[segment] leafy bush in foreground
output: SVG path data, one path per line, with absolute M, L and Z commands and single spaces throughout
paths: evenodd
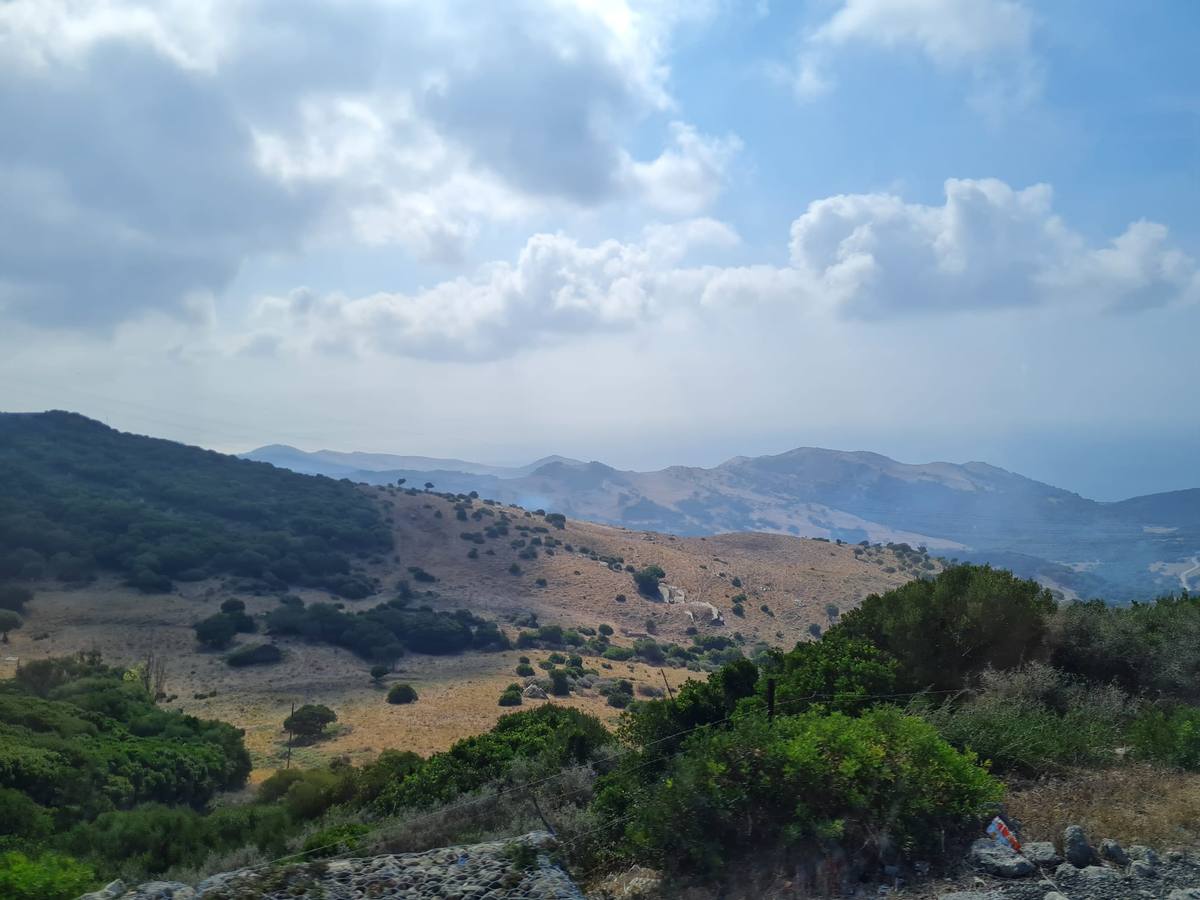
M 890 707 L 877 707 L 857 717 L 814 711 L 769 722 L 762 714 L 739 719 L 729 729 L 700 729 L 685 741 L 680 754 L 669 762 L 666 776 L 643 791 L 620 770 L 602 782 L 597 801 L 601 810 L 632 818 L 610 836 L 624 852 L 676 872 L 713 872 L 740 854 L 768 847 L 810 844 L 872 846 L 885 837 L 905 852 L 934 850 L 941 829 L 979 819 L 1002 797 L 1002 786 L 977 764 L 974 755 L 952 749 L 928 723 Z
M 91 868 L 69 857 L 56 853 L 46 853 L 31 857 L 19 852 L 0 853 L 0 896 L 8 900 L 73 900 L 88 889 L 96 878 Z

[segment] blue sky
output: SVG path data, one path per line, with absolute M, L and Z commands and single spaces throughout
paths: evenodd
M 813 445 L 876 450 L 910 461 L 983 459 L 1102 499 L 1200 485 L 1199 335 L 1200 324 L 1200 8 L 1196 4 L 999 0 L 810 0 L 806 2 L 515 0 L 511 3 L 296 0 L 9 0 L 0 14 L 0 409 L 74 408 L 123 427 L 236 451 L 267 442 L 517 461 L 556 452 L 642 468 Z

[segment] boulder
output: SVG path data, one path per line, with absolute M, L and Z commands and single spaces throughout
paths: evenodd
M 999 845 L 989 839 L 981 838 L 973 843 L 969 856 L 970 860 L 976 867 L 997 877 L 1012 878 L 1028 876 L 1034 873 L 1035 867 L 1032 862 L 1005 846 Z
M 1116 840 L 1110 839 L 1106 839 L 1102 841 L 1100 848 L 1100 857 L 1116 865 L 1124 867 L 1130 864 L 1130 858 L 1126 852 Z
M 1069 900 L 1066 896 L 1057 891 L 1050 891 L 1044 895 L 1043 900 Z
M 1153 849 L 1143 845 L 1131 845 L 1127 850 L 1128 856 L 1134 860 L 1143 860 L 1155 866 L 1159 864 L 1160 860 L 1159 856 Z
M 1135 859 L 1130 865 L 1130 874 L 1136 877 L 1145 878 L 1157 878 L 1159 875 L 1158 869 L 1146 859 Z
M 546 691 L 537 683 L 527 685 L 522 693 L 525 698 L 538 699 L 542 700 L 549 699 Z
M 120 900 L 194 900 L 196 893 L 194 887 L 178 882 L 154 881 L 140 885 L 120 896 Z
M 1033 841 L 1023 845 L 1023 855 L 1039 867 L 1049 868 L 1057 866 L 1064 861 L 1057 851 L 1053 843 L 1048 841 Z
M 1086 835 L 1082 828 L 1077 825 L 1070 825 L 1063 832 L 1063 854 L 1068 862 L 1080 869 L 1096 864 L 1099 860 L 1095 851 L 1088 842 Z

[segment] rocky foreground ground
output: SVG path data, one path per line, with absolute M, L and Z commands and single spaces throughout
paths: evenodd
M 394 900 L 483 900 L 584 900 L 584 895 L 550 856 L 555 842 L 547 832 L 535 832 L 513 840 L 445 848 L 420 853 L 376 856 L 368 858 L 310 862 L 276 868 L 250 869 L 216 875 L 194 886 L 173 882 L 153 882 L 130 888 L 117 881 L 98 892 L 87 894 L 80 900 Z
M 554 859 L 555 840 L 547 832 L 535 832 L 516 839 L 445 848 L 419 853 L 303 863 L 272 868 L 248 869 L 213 876 L 195 886 L 172 882 L 153 882 L 130 888 L 118 881 L 80 900 L 434 900 L 585 900 L 585 895 Z M 1200 900 L 1200 855 L 1176 850 L 1161 854 L 1143 845 L 1125 848 L 1108 839 L 1093 847 L 1082 830 L 1074 825 L 1065 831 L 1060 846 L 1049 842 L 1030 842 L 1018 853 L 985 839 L 975 843 L 967 859 L 968 873 L 953 885 L 921 879 L 905 885 L 901 877 L 893 877 L 890 883 L 857 884 L 843 895 L 859 898 L 889 896 L 905 900 Z M 656 873 L 640 869 L 609 880 L 591 896 L 604 900 L 653 900 L 673 893 Z M 777 883 L 778 890 L 768 889 L 764 896 L 800 897 L 789 884 Z M 742 896 L 725 888 L 713 896 Z M 686 896 L 699 897 L 705 893 L 691 889 Z

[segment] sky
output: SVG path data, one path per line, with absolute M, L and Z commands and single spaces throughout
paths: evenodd
M 8 0 L 0 4 L 0 410 L 76 409 L 120 428 L 237 452 L 266 443 L 522 462 L 554 452 L 640 470 L 811 446 L 875 450 L 909 462 L 983 460 L 1104 500 L 1200 484 L 1200 65 L 1200 5 L 1188 0 L 1133 4 L 1111 0 L 647 0 L 158 0 Z

